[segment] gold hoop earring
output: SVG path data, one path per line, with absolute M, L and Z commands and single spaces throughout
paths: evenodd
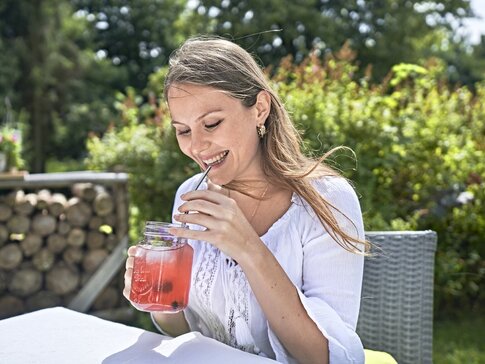
M 257 133 L 260 139 L 262 139 L 267 132 L 266 129 L 265 125 L 264 124 L 256 127 L 257 131 Z

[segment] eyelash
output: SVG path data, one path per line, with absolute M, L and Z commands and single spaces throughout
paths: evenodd
M 212 124 L 208 125 L 206 124 L 204 125 L 206 129 L 212 130 L 216 128 L 218 126 L 223 122 L 223 119 L 222 119 Z M 190 129 L 186 130 L 182 130 L 177 132 L 177 135 L 183 136 L 188 134 L 190 131 Z

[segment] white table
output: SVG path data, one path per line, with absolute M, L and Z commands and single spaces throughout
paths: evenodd
M 206 337 L 197 332 L 192 332 L 173 338 L 80 313 L 61 307 L 45 309 L 0 321 L 0 363 L 11 364 L 101 363 L 105 364 L 136 363 L 148 364 L 153 363 L 169 363 L 250 364 L 248 363 L 265 364 L 277 363 L 273 360 L 243 352 Z

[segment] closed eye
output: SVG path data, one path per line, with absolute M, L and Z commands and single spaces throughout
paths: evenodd
M 205 124 L 205 128 L 208 129 L 213 129 L 215 128 L 223 122 L 223 119 L 220 120 L 212 124 Z
M 178 135 L 188 135 L 190 133 L 190 129 L 186 129 L 188 130 L 177 130 L 176 133 Z

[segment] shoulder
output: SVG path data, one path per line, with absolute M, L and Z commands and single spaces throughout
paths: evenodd
M 325 176 L 313 180 L 311 182 L 314 188 L 326 199 L 330 202 L 337 202 L 342 199 L 347 200 L 358 200 L 357 195 L 353 187 L 350 182 L 346 179 L 342 177 L 338 176 Z
M 360 204 L 357 194 L 349 181 L 342 177 L 332 176 L 326 176 L 312 180 L 312 185 L 324 200 L 333 216 L 336 220 L 341 229 L 354 236 L 363 237 L 363 222 Z M 310 206 L 307 201 L 303 201 L 303 206 L 301 207 L 305 210 L 307 218 L 303 220 L 302 228 L 312 231 L 316 229 L 322 228 L 320 221 L 315 212 Z
M 353 191 L 353 188 L 350 183 L 346 178 L 339 176 L 325 176 L 316 178 L 311 181 L 312 185 L 321 193 L 326 193 L 338 191 Z

